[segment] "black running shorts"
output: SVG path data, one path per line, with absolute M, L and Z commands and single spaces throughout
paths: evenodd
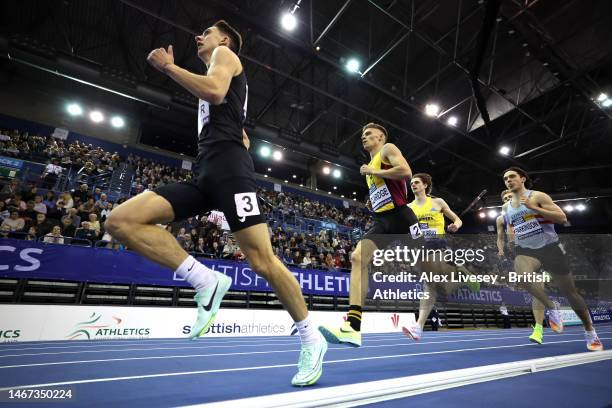
M 235 232 L 245 228 L 266 222 L 261 212 L 256 192 L 253 161 L 247 150 L 242 146 L 233 142 L 225 142 L 216 144 L 204 154 L 199 155 L 193 169 L 195 180 L 162 186 L 153 191 L 164 198 L 172 205 L 175 216 L 175 221 L 202 214 L 215 209 L 223 212 L 232 231 Z
M 560 243 L 553 243 L 537 249 L 523 248 L 519 246 L 515 246 L 515 256 L 521 256 L 521 255 L 535 258 L 541 262 L 541 267 L 552 274 L 557 275 L 566 275 L 570 273 L 569 263 L 565 252 Z
M 412 240 L 418 239 L 418 244 L 423 244 L 422 233 L 419 227 L 418 219 L 410 207 L 405 205 L 380 213 L 373 213 L 374 224 L 366 233 L 363 238 L 371 240 L 375 242 L 379 248 L 384 247 L 387 242 L 383 235 L 402 235 L 411 238 L 408 242 L 415 244 Z

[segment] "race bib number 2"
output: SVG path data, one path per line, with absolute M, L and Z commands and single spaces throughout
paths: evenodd
M 244 222 L 247 216 L 260 215 L 260 210 L 258 205 L 258 201 L 255 192 L 251 192 L 247 193 L 239 193 L 234 195 L 237 215 L 239 218 L 240 222 Z

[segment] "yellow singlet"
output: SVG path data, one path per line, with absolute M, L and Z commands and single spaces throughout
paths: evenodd
M 376 213 L 382 213 L 407 204 L 407 188 L 405 180 L 399 180 L 385 179 L 381 177 L 372 175 L 366 175 L 366 182 L 369 189 L 369 197 L 372 209 Z M 369 161 L 369 166 L 378 170 L 392 168 L 391 164 L 382 162 L 381 150 Z
M 440 208 L 435 208 L 432 198 L 428 196 L 425 202 L 422 206 L 417 205 L 416 199 L 409 204 L 410 207 L 418 218 L 420 228 L 424 235 L 425 239 L 431 239 L 440 238 L 445 235 L 445 220 Z

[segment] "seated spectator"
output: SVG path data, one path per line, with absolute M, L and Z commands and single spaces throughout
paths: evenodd
M 33 210 L 39 213 L 47 214 L 47 208 L 45 204 L 43 202 L 43 196 L 39 195 L 37 195 L 34 200 L 34 203 Z
M 34 226 L 30 226 L 27 232 L 27 237 L 26 235 L 25 240 L 33 241 L 37 240 L 38 235 L 38 231 L 36 227 Z
M 101 210 L 106 209 L 109 203 L 109 202 L 105 193 L 101 193 L 100 196 L 100 198 L 96 201 L 95 202 L 95 207 Z
M 38 194 L 37 188 L 35 184 L 30 184 L 28 188 L 23 190 L 21 194 L 24 201 L 34 201 L 35 198 Z
M 96 241 L 97 237 L 96 231 L 92 228 L 91 227 L 89 222 L 87 221 L 83 221 L 82 223 L 82 227 L 77 229 L 75 233 L 75 238 L 80 239 L 88 240 L 93 243 Z
M 100 221 L 105 223 L 106 219 L 111 212 L 113 208 L 113 204 L 109 202 L 108 202 L 106 206 L 107 207 L 104 207 L 100 213 Z
M 49 233 L 44 236 L 43 242 L 47 243 L 64 244 L 64 238 L 61 234 L 61 229 L 59 225 L 55 225 L 52 229 L 50 233 Z
M 20 211 L 20 216 L 26 220 L 27 221 L 33 221 L 36 219 L 36 215 L 39 213 L 34 210 L 34 201 L 31 200 L 26 203 L 26 209 L 22 211 Z
M 18 211 L 22 211 L 26 210 L 27 206 L 25 201 L 22 200 L 22 197 L 20 193 L 16 193 L 10 198 L 6 201 L 7 206 L 9 210 L 12 208 L 16 209 Z
M 5 221 L 3 220 L 10 217 L 10 212 L 7 207 L 5 202 L 4 201 L 0 201 L 0 222 Z
M 64 204 L 63 201 L 59 201 L 58 204 L 53 207 L 48 209 L 47 214 L 47 218 L 51 220 L 51 219 L 59 221 L 61 221 L 61 218 L 68 214 L 64 208 Z
M 81 223 L 81 218 L 78 214 L 78 210 L 76 208 L 72 208 L 66 212 L 68 213 L 63 217 L 62 218 L 66 217 L 70 218 L 75 228 L 78 228 Z
M 224 259 L 233 259 L 234 255 L 236 251 L 236 247 L 235 243 L 233 239 L 229 239 L 223 248 L 222 257 Z
M 0 227 L 0 239 L 5 238 L 11 238 L 11 230 L 9 225 L 3 224 Z
M 4 186 L 0 192 L 1 196 L 8 196 L 16 194 L 20 192 L 20 184 L 19 180 L 15 179 L 14 179 L 8 184 L 4 185 Z
M 59 164 L 59 159 L 55 157 L 51 159 L 51 163 L 47 164 L 46 168 L 41 176 L 43 188 L 52 189 L 55 185 L 60 174 L 62 173 L 63 169 Z
M 38 213 L 35 219 L 35 223 L 29 225 L 36 227 L 37 233 L 37 238 L 41 237 L 45 235 L 51 231 L 54 225 L 47 219 L 45 214 Z
M 48 209 L 53 209 L 56 205 L 55 193 L 52 191 L 47 191 L 43 200 L 43 202 L 47 208 Z
M 87 202 L 88 198 L 92 197 L 92 193 L 90 192 L 87 184 L 84 183 L 79 186 L 79 189 L 74 191 L 74 197 L 77 198 L 83 203 Z
M 70 237 L 70 238 L 74 237 L 76 229 L 72 223 L 72 220 L 68 217 L 63 217 L 61 223 L 62 231 L 62 235 L 65 237 Z
M 194 249 L 194 243 L 192 239 L 190 234 L 184 234 L 183 237 L 182 246 L 184 250 L 188 252 L 192 252 Z
M 213 254 L 215 258 L 221 258 L 223 253 L 223 249 L 216 240 L 212 244 L 212 254 Z
M 70 192 L 66 191 L 64 192 L 62 192 L 62 193 L 56 204 L 60 201 L 62 201 L 63 205 L 66 210 L 72 209 L 74 206 L 74 201 Z
M 281 261 L 287 265 L 292 265 L 294 261 L 292 256 L 291 251 L 288 247 L 284 252 Z
M 3 221 L 1 225 L 3 226 L 8 226 L 11 232 L 19 232 L 24 230 L 25 224 L 25 220 L 19 217 L 19 213 L 14 210 L 10 212 L 10 216 Z
M 206 246 L 203 237 L 199 237 L 195 246 L 194 250 L 195 252 L 204 253 L 206 252 Z
M 99 220 L 98 222 L 97 214 L 93 213 L 90 213 L 89 216 L 89 220 L 91 228 L 95 230 L 97 235 L 101 234 L 100 233 L 101 227 Z
M 94 200 L 94 202 L 100 200 L 103 193 L 102 194 L 101 188 L 97 187 L 94 190 L 92 197 Z
M 328 270 L 330 270 L 330 271 L 335 269 L 335 264 L 332 256 L 331 253 L 327 253 L 327 254 L 325 257 L 325 265 Z
M 306 251 L 306 253 L 303 258 L 301 262 L 300 261 L 300 266 L 304 268 L 308 268 L 312 263 L 311 259 L 311 255 L 310 251 Z

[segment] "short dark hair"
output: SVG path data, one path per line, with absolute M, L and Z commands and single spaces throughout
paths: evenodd
M 502 175 L 509 171 L 513 171 L 515 172 L 526 179 L 525 184 L 526 188 L 531 188 L 532 184 L 532 181 L 526 171 L 518 167 L 514 167 L 507 168 L 502 174 Z
M 417 173 L 412 176 L 412 179 L 416 178 L 420 178 L 423 183 L 427 185 L 426 192 L 427 195 L 430 195 L 432 191 L 433 184 L 431 175 L 430 175 L 426 173 Z
M 387 141 L 388 137 L 388 133 L 387 131 L 382 125 L 371 122 L 362 127 L 362 134 L 366 129 L 371 128 L 373 128 L 381 131 L 383 134 L 385 138 L 385 141 Z
M 242 37 L 239 32 L 228 23 L 224 20 L 219 20 L 212 25 L 215 27 L 217 27 L 217 29 L 230 38 L 230 44 L 227 46 L 238 55 L 240 52 L 243 42 Z

